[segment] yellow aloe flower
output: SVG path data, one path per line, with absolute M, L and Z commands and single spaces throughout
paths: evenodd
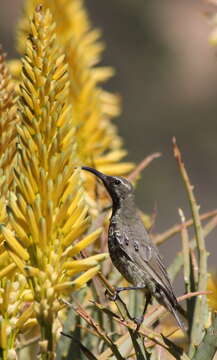
M 122 143 L 113 124 L 109 119 L 120 114 L 119 101 L 117 96 L 109 93 L 102 88 L 100 84 L 113 75 L 113 70 L 106 67 L 95 67 L 101 58 L 101 52 L 105 46 L 99 41 L 100 35 L 100 31 L 91 28 L 90 22 L 82 0 L 26 0 L 24 8 L 24 17 L 19 21 L 18 42 L 18 48 L 21 53 L 24 53 L 26 39 L 29 32 L 29 24 L 28 20 L 37 4 L 41 4 L 50 10 L 56 23 L 56 29 L 58 41 L 63 47 L 69 67 L 69 96 L 70 102 L 73 106 L 73 122 L 76 126 L 76 130 L 75 134 L 78 145 L 78 155 L 80 160 L 83 164 L 90 165 L 108 174 L 117 175 L 127 174 L 133 167 L 132 163 L 120 163 L 121 159 L 126 155 L 126 151 L 122 151 Z M 90 185 L 95 183 L 96 179 L 92 178 Z
M 68 67 L 58 42 L 56 41 L 55 26 L 50 11 L 37 6 L 29 27 L 30 31 L 26 44 L 25 55 L 22 60 L 22 69 L 18 105 L 20 117 L 17 128 L 18 134 L 18 165 L 15 170 L 16 193 L 11 192 L 8 201 L 8 213 L 10 228 L 2 224 L 0 228 L 0 232 L 4 239 L 4 247 L 12 263 L 6 274 L 13 273 L 16 266 L 27 279 L 29 287 L 24 290 L 32 304 L 27 313 L 23 312 L 16 324 L 18 328 L 25 326 L 28 318 L 35 316 L 41 328 L 41 339 L 47 341 L 47 345 L 42 351 L 50 357 L 54 350 L 52 327 L 58 312 L 62 307 L 60 300 L 61 294 L 69 294 L 85 285 L 99 270 L 99 262 L 108 257 L 107 253 L 80 260 L 76 257 L 72 261 L 72 256 L 78 256 L 79 252 L 98 238 L 101 233 L 102 229 L 98 229 L 78 242 L 74 243 L 87 229 L 89 225 L 88 208 L 84 199 L 84 191 L 82 186 L 78 162 L 75 139 L 75 126 L 73 122 L 72 108 L 68 103 L 69 86 Z M 0 276 L 4 277 L 5 273 L 0 272 Z M 5 325 L 2 330 L 5 336 Z
M 8 191 L 11 187 L 13 180 L 13 167 L 15 163 L 16 145 L 16 129 L 15 125 L 17 121 L 15 102 L 15 97 L 14 86 L 12 80 L 5 62 L 5 54 L 0 50 L 0 134 L 1 138 L 0 155 L 0 185 L 1 199 L 7 195 Z
M 9 192 L 13 187 L 13 169 L 16 163 L 16 125 L 17 121 L 15 99 L 15 92 L 14 87 L 5 59 L 6 57 L 0 47 L 0 135 L 1 139 L 0 144 L 0 223 L 6 224 L 8 220 L 6 209 L 6 206 Z M 14 270 L 14 264 L 9 264 L 9 257 L 3 245 L 3 237 L 0 233 L 0 278 L 4 275 L 11 274 Z

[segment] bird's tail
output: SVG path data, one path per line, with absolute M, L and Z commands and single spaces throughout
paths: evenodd
M 181 315 L 186 319 L 187 319 L 187 314 L 186 309 L 185 311 L 179 303 L 177 303 L 176 306 L 176 308 Z
M 179 310 L 181 309 L 177 309 L 173 306 L 171 306 L 171 310 L 170 310 L 174 316 L 177 322 L 177 323 L 181 329 L 182 329 L 185 334 L 187 330 L 185 325 L 183 321 L 180 318 L 178 314 L 178 311 L 177 310 L 181 311 Z M 182 316 L 183 314 L 184 316 L 184 310 L 181 308 L 183 312 Z
M 185 318 L 187 318 L 185 310 L 180 306 L 175 297 L 174 295 L 174 298 L 172 298 L 168 296 L 166 297 L 164 297 L 164 306 L 172 313 L 175 318 L 178 325 L 182 330 L 185 334 L 187 330 L 187 329 L 184 323 L 180 318 L 178 312 Z

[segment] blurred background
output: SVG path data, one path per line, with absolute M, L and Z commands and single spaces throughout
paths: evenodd
M 216 208 L 217 172 L 217 62 L 216 49 L 210 46 L 208 40 L 211 30 L 206 12 L 212 10 L 206 1 L 181 0 L 154 0 L 150 1 L 138 0 L 112 0 L 108 1 L 96 0 L 86 1 L 93 25 L 101 29 L 106 47 L 102 64 L 112 66 L 116 69 L 116 76 L 106 85 L 108 89 L 121 94 L 123 103 L 123 114 L 116 122 L 129 154 L 129 159 L 138 162 L 150 153 L 160 151 L 164 155 L 155 161 L 145 170 L 137 188 L 137 203 L 144 211 L 150 213 L 157 207 L 157 216 L 154 232 L 161 232 L 179 221 L 178 208 L 184 209 L 186 215 L 190 214 L 187 200 L 172 152 L 171 139 L 175 135 L 184 157 L 186 167 L 194 185 L 197 198 L 203 212 Z M 14 46 L 15 31 L 17 19 L 22 9 L 22 0 L 0 0 L 0 42 L 10 58 L 17 56 Z M 165 258 L 165 262 L 169 264 L 176 250 L 181 248 L 180 240 L 170 240 L 160 248 Z M 212 254 L 209 260 L 210 266 L 215 267 L 217 247 L 217 230 L 208 239 L 208 249 Z

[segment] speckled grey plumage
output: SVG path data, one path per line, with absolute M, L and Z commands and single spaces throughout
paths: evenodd
M 135 287 L 143 288 L 156 298 L 158 302 L 164 306 L 174 315 L 179 326 L 183 329 L 185 329 L 178 315 L 179 305 L 174 294 L 172 286 L 158 249 L 154 244 L 146 230 L 137 210 L 134 199 L 134 190 L 132 184 L 126 179 L 122 177 L 112 176 L 108 176 L 88 167 L 83 167 L 83 169 L 92 172 L 102 180 L 112 199 L 113 204 L 113 208 L 108 235 L 108 246 L 111 259 L 114 265 L 127 281 L 131 283 Z

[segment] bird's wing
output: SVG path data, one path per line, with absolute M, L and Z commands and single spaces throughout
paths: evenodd
M 157 248 L 151 241 L 150 237 L 144 227 L 141 234 L 141 227 L 138 235 L 136 229 L 128 228 L 126 232 L 126 225 L 124 230 L 121 231 L 121 236 L 119 244 L 121 248 L 132 262 L 136 263 L 139 268 L 144 270 L 144 272 L 148 273 L 153 280 L 157 283 L 168 296 L 172 302 L 176 302 L 171 283 L 161 257 Z

